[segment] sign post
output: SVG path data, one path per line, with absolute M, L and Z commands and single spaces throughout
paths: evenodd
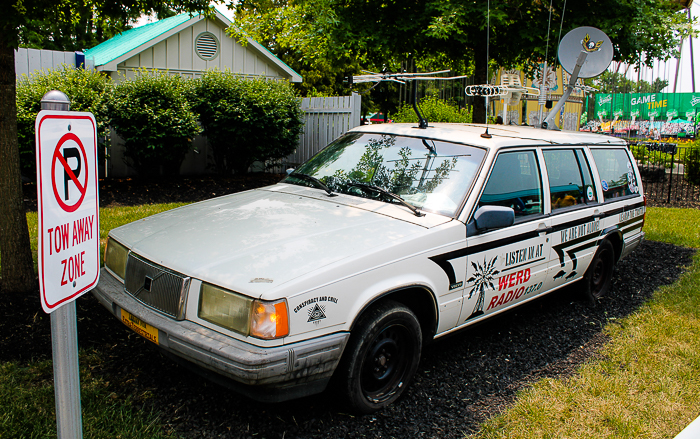
M 58 438 L 82 438 L 82 427 L 77 339 L 77 324 L 75 299 L 93 288 L 99 280 L 99 205 L 96 152 L 97 148 L 96 124 L 93 114 L 68 111 L 70 102 L 62 92 L 51 91 L 42 98 L 42 111 L 38 114 L 35 125 L 36 139 L 38 209 L 38 257 L 39 279 L 42 308 L 51 315 L 51 329 L 57 426 Z

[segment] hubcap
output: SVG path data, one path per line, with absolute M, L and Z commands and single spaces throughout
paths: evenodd
M 389 326 L 380 332 L 372 342 L 363 362 L 361 377 L 361 385 L 363 393 L 367 399 L 376 403 L 384 401 L 390 398 L 401 388 L 406 372 L 411 361 L 410 356 L 415 354 L 413 345 L 411 346 L 409 329 L 402 325 L 397 324 Z

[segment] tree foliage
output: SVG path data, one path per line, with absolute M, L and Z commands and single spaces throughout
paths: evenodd
M 229 72 L 208 71 L 196 82 L 192 100 L 213 152 L 215 168 L 220 174 L 245 173 L 253 162 L 258 161 L 264 162 L 284 157 L 292 153 L 297 146 L 303 123 L 300 103 L 289 83 L 256 79 L 247 79 Z
M 43 37 L 50 41 L 60 40 L 55 29 L 70 29 L 76 20 L 74 15 L 56 15 L 54 8 L 57 2 L 53 0 L 9 0 L 0 15 L 0 198 L 3 202 L 0 212 L 0 252 L 3 260 L 0 275 L 4 292 L 27 293 L 35 287 L 35 280 L 21 186 L 19 153 L 17 134 L 16 79 L 14 53 L 21 40 L 22 32 L 38 23 L 62 23 L 56 27 L 47 27 Z M 142 13 L 156 13 L 168 10 L 198 12 L 208 10 L 209 0 L 103 0 L 91 2 L 82 0 L 82 4 L 92 4 L 92 9 L 84 15 L 94 24 L 106 21 L 122 22 Z M 85 27 L 72 36 L 77 39 L 79 34 L 92 33 Z M 69 5 L 74 2 L 63 0 L 59 4 Z
M 461 123 L 471 123 L 472 119 L 471 112 L 464 108 L 461 109 L 435 97 L 426 97 L 420 100 L 419 109 L 423 116 L 428 122 Z M 396 122 L 414 123 L 418 123 L 418 117 L 414 110 L 412 105 L 403 105 L 392 119 Z
M 487 3 L 461 0 L 429 0 L 368 2 L 363 0 L 243 0 L 237 6 L 238 22 L 242 31 L 267 44 L 271 51 L 286 60 L 304 62 L 311 66 L 324 65 L 320 60 L 332 60 L 327 64 L 349 70 L 351 65 L 380 71 L 382 65 L 396 64 L 402 60 L 446 59 L 459 61 L 463 70 L 473 71 L 477 83 L 487 83 L 487 67 L 517 67 L 532 72 L 544 58 L 551 64 L 556 60 L 558 40 L 568 31 L 579 26 L 595 26 L 606 32 L 613 42 L 615 60 L 649 65 L 654 59 L 667 59 L 675 54 L 678 41 L 689 34 L 692 29 L 686 14 L 677 3 L 664 0 L 593 0 L 584 2 L 551 3 L 528 0 L 493 0 Z M 485 115 L 482 100 L 475 100 L 475 120 L 484 121 Z M 355 64 L 345 62 L 345 57 L 352 59 Z M 489 49 L 487 54 L 487 29 Z M 335 67 L 335 78 L 339 70 Z
M 229 29 L 230 34 L 246 45 L 248 36 L 263 45 L 301 75 L 304 79 L 303 83 L 294 85 L 303 96 L 329 96 L 349 93 L 349 85 L 343 82 L 348 74 L 359 72 L 361 67 L 367 67 L 362 53 L 345 50 L 333 40 L 333 30 L 338 24 L 335 12 L 330 2 L 325 0 L 241 0 L 235 6 L 236 26 Z
M 597 88 L 599 93 L 659 93 L 668 86 L 669 82 L 668 80 L 657 78 L 651 83 L 644 80 L 636 81 L 626 78 L 624 74 L 606 71 L 597 77 L 589 80 L 593 87 Z

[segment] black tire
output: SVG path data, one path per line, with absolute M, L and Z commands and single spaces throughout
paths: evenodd
M 374 412 L 392 403 L 402 395 L 416 371 L 420 360 L 422 344 L 422 337 L 420 325 L 414 313 L 404 305 L 390 300 L 379 304 L 362 315 L 352 333 L 337 372 L 337 383 L 344 397 L 346 405 L 353 411 L 366 414 Z
M 615 253 L 612 243 L 608 240 L 604 240 L 599 246 L 588 268 L 584 277 L 584 292 L 586 297 L 590 302 L 593 305 L 608 292 L 611 284 L 615 261 Z

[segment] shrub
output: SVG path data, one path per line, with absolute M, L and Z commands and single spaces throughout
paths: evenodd
M 691 183 L 696 185 L 700 185 L 700 142 L 695 142 L 687 149 L 687 154 L 684 161 L 684 168 L 686 179 Z
M 676 165 L 679 161 L 679 156 L 673 156 L 672 154 L 665 152 L 648 148 L 643 144 L 630 144 L 630 150 L 639 165 L 661 166 L 667 169 L 675 168 Z M 659 142 L 647 142 L 647 145 L 651 145 Z
M 207 72 L 196 82 L 193 98 L 193 104 L 213 152 L 213 159 L 216 170 L 219 174 L 245 173 L 253 162 L 258 161 L 264 162 L 281 158 L 293 153 L 298 143 L 298 137 L 302 130 L 303 122 L 299 101 L 289 83 L 272 81 L 261 79 L 247 79 L 231 73 L 213 70 Z
M 116 85 L 109 106 L 109 112 L 113 128 L 125 142 L 125 154 L 141 177 L 161 174 L 177 175 L 183 160 L 191 146 L 192 138 L 200 132 L 196 116 L 187 99 L 193 81 L 184 79 L 179 75 L 170 75 L 166 72 L 149 71 L 141 68 L 134 79 L 126 80 Z
M 452 123 L 472 123 L 472 113 L 466 109 L 461 109 L 444 101 L 440 100 L 435 97 L 426 97 L 420 100 L 419 109 L 424 118 L 430 123 L 437 123 L 441 122 Z M 393 118 L 395 122 L 414 123 L 418 123 L 418 118 L 414 110 L 412 105 L 403 105 Z
M 38 113 L 41 109 L 41 100 L 44 94 L 51 90 L 59 90 L 66 94 L 71 102 L 70 111 L 78 111 L 91 112 L 96 118 L 98 138 L 105 138 L 109 129 L 109 119 L 107 109 L 107 102 L 111 96 L 112 82 L 107 76 L 98 71 L 82 70 L 67 68 L 66 69 L 41 71 L 33 73 L 28 78 L 25 74 L 17 80 L 17 115 L 18 137 L 21 170 L 24 176 L 36 176 L 35 121 Z M 103 158 L 104 148 L 98 148 L 98 154 Z

